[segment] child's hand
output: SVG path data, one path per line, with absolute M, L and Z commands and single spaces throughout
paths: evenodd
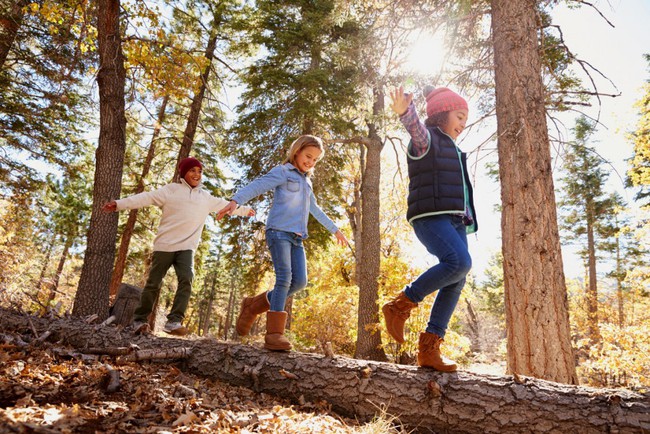
M 237 208 L 237 202 L 231 200 L 226 206 L 219 211 L 218 211 L 216 219 L 221 220 L 226 214 L 231 215 L 233 211 Z
M 256 214 L 255 210 L 251 208 L 248 212 L 247 216 L 252 217 L 256 215 Z
M 108 202 L 103 205 L 102 208 L 103 211 L 108 213 L 113 212 L 115 212 L 117 209 L 117 205 L 115 200 Z
M 334 234 L 336 238 L 339 245 L 344 246 L 349 245 L 349 243 L 347 239 L 343 233 L 339 230 Z
M 405 94 L 404 92 L 403 85 L 398 88 L 394 88 L 390 93 L 391 101 L 391 108 L 394 112 L 400 116 L 404 114 L 407 110 L 413 99 L 413 94 Z

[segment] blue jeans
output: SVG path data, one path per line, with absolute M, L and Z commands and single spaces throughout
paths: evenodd
M 414 302 L 419 303 L 428 295 L 439 290 L 431 310 L 429 320 L 426 331 L 444 337 L 450 319 L 454 311 L 465 283 L 466 276 L 471 268 L 471 259 L 468 248 L 466 229 L 461 216 L 449 215 L 438 215 L 413 220 L 412 224 L 415 233 L 421 243 L 426 247 L 427 251 L 438 258 L 439 263 L 427 270 L 405 288 L 405 295 Z
M 268 292 L 268 297 L 271 311 L 285 311 L 286 298 L 305 288 L 307 284 L 307 278 L 306 259 L 301 236 L 294 233 L 270 229 L 266 231 L 266 240 L 270 251 L 276 278 L 275 285 L 272 291 Z

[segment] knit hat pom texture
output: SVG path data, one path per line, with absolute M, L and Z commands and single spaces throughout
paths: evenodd
M 187 157 L 182 160 L 179 164 L 179 168 L 180 176 L 184 177 L 188 171 L 194 167 L 198 167 L 202 168 L 203 167 L 201 162 L 197 159 L 192 157 Z
M 428 117 L 438 113 L 463 109 L 468 110 L 468 105 L 465 99 L 456 93 L 445 87 L 436 88 L 430 85 L 424 87 L 423 93 L 426 99 L 426 112 Z

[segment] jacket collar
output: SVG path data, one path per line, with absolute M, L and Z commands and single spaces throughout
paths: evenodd
M 185 186 L 191 190 L 200 190 L 202 187 L 202 182 L 201 182 L 195 187 L 191 187 L 184 178 L 180 178 L 180 184 Z

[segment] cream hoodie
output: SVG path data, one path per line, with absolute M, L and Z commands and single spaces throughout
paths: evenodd
M 230 201 L 212 196 L 200 186 L 193 188 L 182 178 L 180 183 L 172 183 L 150 192 L 145 192 L 117 200 L 117 210 L 136 209 L 154 204 L 162 209 L 162 216 L 153 245 L 154 251 L 172 252 L 184 250 L 191 250 L 195 251 L 198 246 L 206 218 L 212 212 L 219 211 L 227 205 Z M 240 206 L 233 213 L 234 215 L 247 216 L 251 208 L 246 206 Z

